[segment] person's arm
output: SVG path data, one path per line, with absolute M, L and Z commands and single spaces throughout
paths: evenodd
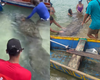
M 50 15 L 52 15 L 51 9 L 52 10 L 50 6 Z
M 52 7 L 54 12 L 55 14 L 55 11 L 54 7 Z
M 82 3 L 83 8 L 82 11 L 83 13 L 84 6 Z
M 29 80 L 33 80 L 31 79 L 32 77 L 32 73 L 29 78 Z
M 83 25 L 88 17 L 89 17 L 90 14 L 91 16 L 92 8 L 92 4 L 88 4 L 88 5 L 85 16 L 84 17 L 82 24 Z
M 92 18 L 90 16 L 86 19 L 85 23 L 86 23 Z
M 85 14 L 82 24 L 83 25 L 88 17 L 89 15 L 90 14 Z
M 52 32 L 59 33 L 59 31 L 52 30 L 50 27 L 50 31 Z
M 32 79 L 32 75 L 30 71 L 26 71 L 27 75 L 28 76 L 25 76 L 23 80 L 32 80 L 31 77 Z
M 32 12 L 26 19 L 28 19 L 32 17 L 36 11 L 36 7 L 35 7 Z
M 73 16 L 69 13 L 68 14 L 69 16 Z
M 63 33 L 65 31 L 57 31 L 53 30 L 50 28 L 51 33 L 52 32 L 59 33 Z
M 70 16 L 70 13 L 67 14 Z
M 59 27 L 62 28 L 54 19 L 53 22 L 53 23 Z

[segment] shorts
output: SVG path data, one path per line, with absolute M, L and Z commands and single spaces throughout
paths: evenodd
M 50 19 L 50 17 L 46 19 L 46 20 L 42 18 L 40 19 L 43 21 L 49 21 Z
M 99 30 L 100 29 L 94 29 L 94 30 L 90 28 L 88 30 L 88 35 L 94 34 L 98 34 Z

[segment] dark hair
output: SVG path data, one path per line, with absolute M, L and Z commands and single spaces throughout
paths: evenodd
M 18 49 L 14 48 L 12 49 L 7 53 L 11 56 L 18 56 L 20 52 L 21 51 L 17 52 L 17 50 Z
M 68 12 L 69 13 L 72 15 L 71 9 L 69 9 Z
M 40 3 L 36 0 L 33 0 L 33 4 L 36 6 Z
M 51 17 L 50 15 L 50 21 L 54 20 L 53 19 L 52 15 Z
M 82 1 L 79 1 L 79 4 L 81 2 L 82 4 Z

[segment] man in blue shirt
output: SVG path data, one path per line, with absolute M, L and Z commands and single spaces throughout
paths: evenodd
M 50 16 L 50 15 L 47 8 L 43 2 L 38 2 L 37 0 L 33 0 L 33 5 L 35 5 L 35 7 L 32 12 L 26 19 L 28 19 L 32 17 L 36 12 L 42 20 L 47 20 L 45 21 L 49 20 Z
M 88 34 L 86 35 L 90 38 L 97 39 L 98 38 L 98 34 L 100 27 L 100 0 L 94 0 L 90 2 L 89 2 L 86 13 L 83 20 L 82 25 L 84 24 L 89 15 L 91 15 L 92 22 L 91 23 L 89 27 Z M 94 33 L 94 37 L 93 35 Z

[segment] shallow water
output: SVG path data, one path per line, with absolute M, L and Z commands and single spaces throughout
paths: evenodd
M 51 1 L 53 4 L 53 6 L 56 12 L 55 13 L 54 19 L 57 21 L 55 22 L 57 22 L 63 27 L 67 27 L 67 25 L 69 25 L 73 18 L 74 17 L 70 17 L 66 14 L 68 14 L 68 9 L 71 8 L 73 13 L 76 13 L 76 5 L 78 4 L 78 0 L 69 0 L 71 1 L 67 0 L 61 0 L 59 1 L 55 0 L 51 0 Z M 51 27 L 53 29 L 58 31 L 61 30 L 61 29 L 56 26 L 57 25 L 52 24 Z M 84 5 L 84 10 L 83 10 L 85 14 L 85 8 L 87 7 L 87 3 L 86 0 L 82 0 L 84 1 L 82 2 Z M 51 32 L 52 35 L 56 33 L 53 33 Z
M 78 79 L 73 77 L 60 71 L 56 70 L 52 68 L 50 68 L 50 80 L 80 80 Z
M 39 33 L 41 36 L 42 39 L 39 43 L 37 39 L 37 43 L 33 41 L 36 41 L 35 38 L 33 38 L 29 36 L 28 36 L 22 32 L 20 30 L 20 26 L 16 26 L 17 23 L 12 20 L 16 17 L 14 16 L 17 12 L 17 14 L 23 14 L 27 16 L 31 13 L 32 9 L 23 8 L 15 6 L 7 5 L 6 5 L 3 7 L 4 11 L 0 13 L 0 28 L 1 26 L 0 33 L 1 33 L 0 36 L 1 40 L 0 38 L 0 44 L 2 47 L 0 49 L 1 53 L 0 54 L 0 58 L 3 59 L 8 60 L 9 58 L 7 54 L 6 53 L 6 45 L 8 40 L 12 38 L 16 38 L 20 40 L 21 43 L 23 48 L 24 48 L 23 52 L 21 53 L 20 62 L 21 65 L 31 71 L 32 75 L 32 80 L 49 80 L 50 78 L 50 68 L 49 63 L 50 65 L 49 61 L 50 63 L 49 54 L 50 50 L 49 45 L 50 45 L 49 38 L 50 40 L 50 35 L 49 30 L 50 32 L 49 26 L 49 22 L 44 22 L 43 24 L 43 22 L 36 25 L 39 29 Z M 36 24 L 37 20 L 39 20 L 39 16 L 36 14 L 31 18 Z M 41 43 L 40 46 L 39 46 L 36 44 Z
M 56 12 L 55 15 L 53 15 L 54 18 L 57 23 L 58 23 L 63 27 L 67 27 L 67 25 L 68 25 L 72 22 L 73 18 L 74 17 L 70 17 L 66 14 L 68 14 L 68 9 L 71 8 L 74 14 L 75 12 L 76 14 L 76 5 L 78 4 L 78 0 L 69 0 L 71 1 L 67 0 L 58 0 L 60 1 L 56 0 L 51 0 L 51 1 L 53 4 L 53 6 Z M 51 68 L 50 71 L 50 80 L 77 80 L 77 79 L 71 76 L 64 73 L 58 71 Z M 74 36 L 80 37 L 84 37 L 88 38 L 87 35 L 88 28 L 91 22 L 91 19 L 88 23 L 84 24 L 83 28 L 81 28 L 77 34 L 77 35 Z M 60 31 L 61 29 L 54 24 L 53 23 L 50 27 L 54 30 Z M 82 0 L 82 2 L 84 5 L 84 13 L 82 14 L 85 14 L 85 10 L 87 10 L 85 8 L 87 7 L 87 3 L 86 0 Z M 54 33 L 50 32 L 51 35 L 56 35 L 56 33 Z

